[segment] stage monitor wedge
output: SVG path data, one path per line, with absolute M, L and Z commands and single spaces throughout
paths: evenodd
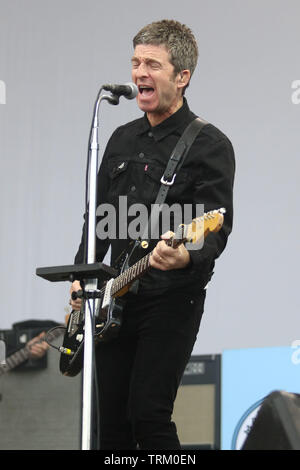
M 283 391 L 273 391 L 263 401 L 252 426 L 243 446 L 241 450 L 300 450 L 300 394 L 290 393 Z

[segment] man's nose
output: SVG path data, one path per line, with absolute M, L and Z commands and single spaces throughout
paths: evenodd
M 143 63 L 140 63 L 138 67 L 134 71 L 137 78 L 139 78 L 143 77 L 148 76 L 148 69 L 147 65 L 142 62 Z

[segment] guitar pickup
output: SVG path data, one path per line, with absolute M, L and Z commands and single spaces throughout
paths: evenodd
M 107 310 L 110 304 L 111 300 L 111 290 L 114 280 L 113 278 L 106 283 L 104 296 L 103 297 L 101 308 L 101 310 Z

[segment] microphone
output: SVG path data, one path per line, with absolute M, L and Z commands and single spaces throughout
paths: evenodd
M 109 91 L 115 95 L 119 96 L 123 96 L 129 100 L 133 99 L 137 96 L 138 92 L 138 87 L 133 83 L 127 83 L 123 85 L 113 84 L 104 84 L 102 88 L 107 91 Z

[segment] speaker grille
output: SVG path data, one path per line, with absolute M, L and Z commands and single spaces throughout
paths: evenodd
M 48 367 L 38 370 L 12 370 L 1 376 L 0 381 L 0 450 L 75 450 L 80 448 L 81 390 L 81 375 L 74 378 L 68 378 L 60 374 L 58 365 L 59 355 L 55 350 L 48 350 Z
M 214 446 L 215 434 L 215 385 L 187 385 L 180 387 L 174 409 L 173 418 L 176 423 L 179 439 L 182 445 L 202 444 L 212 446 Z

